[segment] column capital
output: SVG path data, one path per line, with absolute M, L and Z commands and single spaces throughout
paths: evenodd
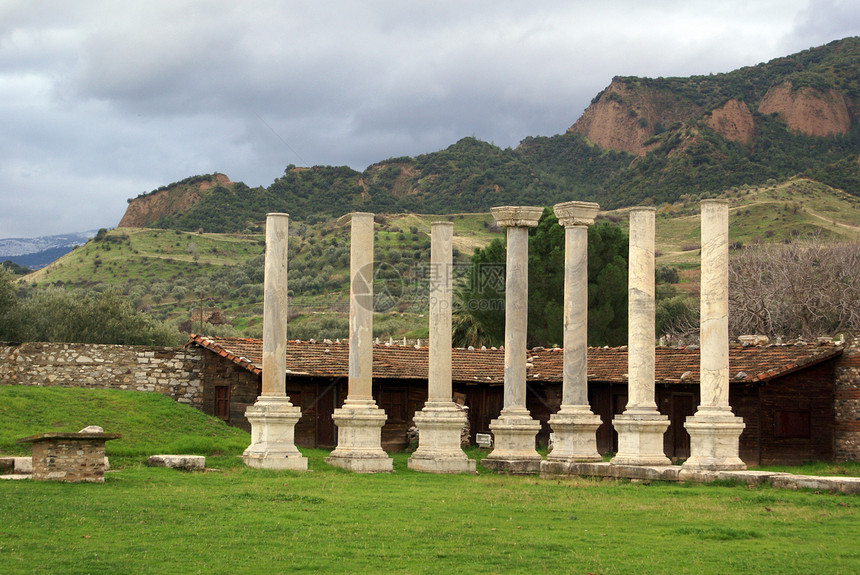
M 573 201 L 569 201 L 553 205 L 554 212 L 558 219 L 559 224 L 565 227 L 572 226 L 588 226 L 594 224 L 594 218 L 599 210 L 599 205 L 593 202 Z
M 491 213 L 498 224 L 505 227 L 536 227 L 540 218 L 543 213 L 543 207 L 527 206 L 503 206 L 490 208 Z

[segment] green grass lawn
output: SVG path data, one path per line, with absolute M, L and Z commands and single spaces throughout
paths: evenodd
M 264 573 L 297 572 L 484 573 L 856 573 L 860 568 L 858 497 L 738 486 L 647 483 L 578 478 L 561 480 L 505 476 L 479 469 L 478 476 L 439 476 L 407 470 L 408 453 L 394 454 L 394 474 L 358 475 L 324 464 L 325 451 L 302 449 L 309 461 L 310 472 L 276 472 L 246 468 L 237 456 L 250 439 L 243 431 L 212 449 L 220 422 L 153 394 L 101 392 L 122 397 L 122 404 L 92 395 L 89 390 L 0 387 L 0 450 L 7 452 L 10 438 L 40 431 L 72 430 L 114 414 L 105 431 L 124 433 L 123 441 L 134 441 L 134 446 L 114 455 L 104 484 L 70 484 L 24 481 L 0 481 L 0 571 L 6 573 Z M 170 452 L 174 446 L 171 429 L 187 437 L 199 437 L 200 445 L 178 446 L 208 453 L 207 466 L 221 471 L 191 473 L 143 466 L 145 451 Z M 9 418 L 10 410 L 26 409 L 28 417 Z M 141 417 L 140 411 L 154 411 L 153 418 Z M 484 453 L 472 449 L 469 455 L 480 458 Z

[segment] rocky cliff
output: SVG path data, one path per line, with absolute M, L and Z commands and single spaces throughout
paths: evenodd
M 130 200 L 126 211 L 117 227 L 141 228 L 150 226 L 161 218 L 173 213 L 186 211 L 201 200 L 202 192 L 217 185 L 226 186 L 233 184 L 225 174 L 216 173 L 211 175 L 190 178 L 157 190 Z
M 770 88 L 757 108 L 761 114 L 775 114 L 788 125 L 790 130 L 810 136 L 824 137 L 849 133 L 851 118 L 849 111 L 849 99 L 841 93 L 833 89 L 817 90 L 811 87 L 803 87 L 795 89 L 789 80 Z
M 592 103 L 574 125 L 569 128 L 568 132 L 581 134 L 594 144 L 606 149 L 615 149 L 638 155 L 644 154 L 648 148 L 647 142 L 653 135 L 678 122 L 683 122 L 702 112 L 701 108 L 692 104 L 681 101 L 670 90 L 655 88 L 629 78 L 615 78 L 612 82 Z

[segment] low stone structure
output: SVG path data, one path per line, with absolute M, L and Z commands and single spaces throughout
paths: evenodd
M 200 408 L 203 402 L 202 379 L 202 358 L 198 349 L 145 346 L 131 346 L 98 344 L 40 343 L 6 344 L 0 343 L 0 385 L 23 385 L 113 389 L 155 392 L 171 397 L 177 401 Z
M 860 478 L 836 476 L 815 476 L 797 475 L 781 472 L 738 470 L 709 470 L 691 469 L 675 465 L 661 466 L 617 465 L 606 462 L 595 463 L 591 462 L 574 462 L 564 471 L 554 470 L 554 473 L 541 472 L 542 478 L 566 477 L 572 475 L 646 481 L 661 481 L 711 483 L 717 481 L 731 481 L 751 485 L 761 485 L 768 484 L 774 488 L 793 489 L 810 489 L 848 494 L 860 494 Z
M 154 455 L 147 458 L 146 465 L 152 467 L 163 467 L 173 469 L 179 469 L 189 471 L 203 471 L 205 468 L 205 456 L 195 455 Z
M 44 481 L 85 482 L 103 482 L 105 470 L 105 441 L 120 438 L 121 434 L 98 432 L 85 432 L 71 433 L 54 432 L 39 434 L 19 439 L 18 443 L 33 443 L 32 470 L 32 479 Z

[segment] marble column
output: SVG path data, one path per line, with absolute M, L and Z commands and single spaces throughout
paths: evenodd
M 566 465 L 575 461 L 602 461 L 597 449 L 596 432 L 601 423 L 601 418 L 592 413 L 588 401 L 587 370 L 588 243 L 588 226 L 592 224 L 599 209 L 598 203 L 572 201 L 555 205 L 554 210 L 559 222 L 565 229 L 564 311 L 563 324 L 563 380 L 562 401 L 559 411 L 551 416 L 549 422 L 553 432 L 553 449 L 541 466 L 541 473 L 564 473 Z
M 610 463 L 618 465 L 667 465 L 671 463 L 663 451 L 663 436 L 669 425 L 668 417 L 658 412 L 655 397 L 655 207 L 635 207 L 630 209 L 628 296 L 628 401 L 625 411 L 614 418 L 613 425 L 618 433 L 618 452 Z
M 452 401 L 452 310 L 453 222 L 433 222 L 431 226 L 431 262 L 430 266 L 428 399 L 421 411 L 415 414 L 414 422 L 419 431 L 419 445 L 408 461 L 408 467 L 414 470 L 437 473 L 476 473 L 476 462 L 467 457 L 460 445 L 461 432 L 466 422 L 466 413 Z
M 343 406 L 335 410 L 332 418 L 337 427 L 338 445 L 325 460 L 329 464 L 362 473 L 389 472 L 393 469 L 392 459 L 381 448 L 381 430 L 386 420 L 385 412 L 377 406 L 372 396 L 373 318 L 373 214 L 357 212 L 351 214 L 349 332 L 348 395 Z
M 264 287 L 263 348 L 262 353 L 262 393 L 253 405 L 246 408 L 246 417 L 251 425 L 251 444 L 242 454 L 246 465 L 257 468 L 307 470 L 307 459 L 301 455 L 294 443 L 294 428 L 301 415 L 300 408 L 292 405 L 285 391 L 287 331 L 288 290 L 287 286 L 288 252 L 288 228 L 289 218 L 287 214 L 272 213 L 267 215 Z
M 543 211 L 540 207 L 517 206 L 491 207 L 491 212 L 498 225 L 507 227 L 506 289 L 504 394 L 503 407 L 499 417 L 488 425 L 494 436 L 494 450 L 480 462 L 484 467 L 509 473 L 539 473 L 542 458 L 535 448 L 535 438 L 540 429 L 540 422 L 531 417 L 526 407 L 526 360 L 528 293 L 528 227 L 536 227 Z
M 691 437 L 690 449 L 691 455 L 684 464 L 684 468 L 712 470 L 736 470 L 747 468 L 739 456 L 739 437 L 745 427 L 742 418 L 733 415 L 729 402 L 729 344 L 728 321 L 728 233 L 729 223 L 727 200 L 706 200 L 701 203 L 701 238 L 700 347 L 700 404 L 695 414 L 687 418 L 685 426 Z

